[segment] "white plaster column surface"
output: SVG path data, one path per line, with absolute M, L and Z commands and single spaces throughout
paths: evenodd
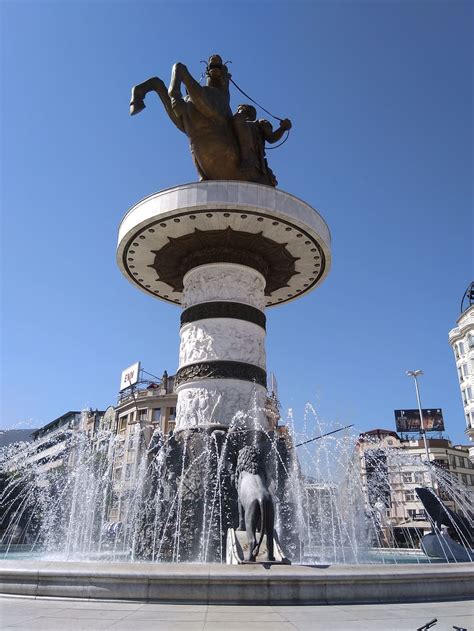
M 207 379 L 199 381 L 187 383 L 178 387 L 178 395 L 176 425 L 176 432 L 190 427 L 220 424 L 229 426 L 233 423 L 240 423 L 249 428 L 266 428 L 267 424 L 264 410 L 266 398 L 266 390 L 260 385 L 244 381 L 229 379 Z
M 264 411 L 266 391 L 264 387 L 242 379 L 224 378 L 209 379 L 195 379 L 186 382 L 177 388 L 178 395 L 176 429 L 178 431 L 187 427 L 217 424 L 230 426 L 237 418 L 246 425 L 267 427 Z M 232 361 L 255 365 L 266 370 L 265 347 L 265 330 L 254 323 L 234 318 L 211 317 L 187 323 L 180 330 L 181 341 L 180 348 L 179 368 L 202 362 Z M 265 279 L 258 271 L 244 265 L 228 263 L 212 263 L 199 266 L 189 271 L 184 277 L 183 303 L 186 308 L 209 302 L 223 302 L 242 303 L 264 311 L 264 299 Z
M 180 333 L 181 337 L 179 361 L 179 367 L 198 362 L 218 360 L 236 361 L 253 364 L 265 369 L 266 365 L 265 344 L 265 330 L 259 326 L 250 322 L 229 318 L 210 318 L 193 322 L 182 327 Z
M 259 272 L 252 268 L 238 264 L 228 263 L 212 263 L 197 267 L 189 271 L 183 278 L 184 289 L 183 294 L 183 307 L 186 308 L 203 302 L 222 301 L 228 301 L 244 303 L 264 311 L 264 299 L 265 279 Z

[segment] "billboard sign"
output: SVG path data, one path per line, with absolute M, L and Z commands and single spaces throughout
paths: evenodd
M 400 432 L 419 432 L 422 430 L 421 423 L 420 414 L 418 409 L 407 409 L 405 410 L 395 410 L 396 429 Z M 442 413 L 442 409 L 422 409 L 424 430 L 429 431 L 444 431 L 444 421 Z
M 136 362 L 136 363 L 122 371 L 121 375 L 120 390 L 121 391 L 133 385 L 138 382 L 140 370 L 140 362 Z

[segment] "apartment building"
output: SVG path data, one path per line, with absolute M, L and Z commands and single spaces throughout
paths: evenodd
M 377 508 L 381 514 L 381 519 L 386 529 L 391 531 L 400 543 L 410 537 L 416 539 L 431 530 L 431 525 L 425 515 L 424 508 L 414 489 L 420 486 L 432 488 L 444 504 L 456 512 L 462 512 L 460 504 L 462 493 L 455 492 L 455 488 L 468 492 L 474 490 L 474 465 L 469 458 L 469 447 L 453 444 L 450 440 L 442 438 L 427 438 L 427 443 L 430 463 L 439 468 L 439 475 L 431 476 L 424 463 L 426 456 L 423 439 L 402 440 L 396 432 L 383 429 L 376 429 L 360 434 L 356 449 L 362 480 L 363 489 L 368 507 Z M 385 532 L 387 544 L 393 535 Z
M 460 390 L 463 406 L 466 425 L 466 433 L 471 441 L 474 441 L 474 282 L 469 286 L 464 295 L 461 305 L 461 313 L 456 323 L 456 327 L 449 332 L 449 341 L 454 354 Z M 474 461 L 474 447 L 471 447 L 471 457 Z
M 67 464 L 70 455 L 67 438 L 73 432 L 78 431 L 81 425 L 82 413 L 78 411 L 69 411 L 33 432 L 32 436 L 34 443 L 29 451 L 28 460 L 28 464 L 37 466 L 37 472 L 44 472 L 55 469 Z

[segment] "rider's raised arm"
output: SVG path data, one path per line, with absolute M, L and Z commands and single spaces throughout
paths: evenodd
M 264 139 L 271 144 L 279 141 L 283 136 L 285 131 L 290 130 L 292 125 L 289 119 L 282 120 L 278 129 L 273 132 L 273 127 L 269 121 L 265 120 L 259 120 L 259 126 L 262 131 Z

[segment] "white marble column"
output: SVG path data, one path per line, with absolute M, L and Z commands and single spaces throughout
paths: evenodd
M 177 389 L 178 393 L 176 431 L 191 427 L 217 425 L 229 427 L 236 420 L 250 428 L 268 428 L 264 411 L 266 392 L 264 385 L 266 365 L 264 315 L 264 298 L 265 280 L 262 274 L 250 267 L 231 263 L 211 263 L 194 268 L 184 276 L 183 302 L 185 319 L 180 332 L 181 338 Z

